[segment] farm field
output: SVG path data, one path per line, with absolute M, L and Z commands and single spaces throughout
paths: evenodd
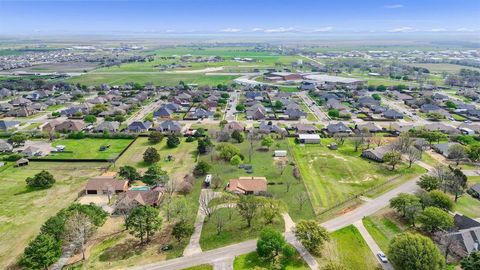
M 235 258 L 233 268 L 235 270 L 246 270 L 259 268 L 264 269 L 269 269 L 270 265 L 266 262 L 261 259 L 256 252 L 246 254 L 242 255 Z M 281 269 L 290 270 L 305 270 L 310 269 L 300 256 L 297 254 L 293 259 L 285 263 L 285 267 Z
M 239 214 L 236 209 L 221 208 L 212 213 L 212 218 L 205 221 L 201 235 L 200 242 L 202 250 L 209 250 L 256 238 L 260 235 L 261 230 L 268 227 L 276 230 L 283 233 L 285 229 L 283 218 L 281 217 L 277 217 L 272 224 L 265 224 L 264 218 L 255 218 L 252 222 L 251 228 L 246 228 L 246 223 Z M 225 228 L 218 234 L 216 229 L 215 220 L 215 215 L 219 215 L 225 222 Z
M 192 171 L 194 167 L 197 143 L 195 142 L 185 142 L 185 139 L 181 138 L 181 142 L 179 146 L 171 149 L 166 146 L 167 139 L 165 137 L 159 144 L 152 144 L 148 142 L 148 138 L 144 137 L 139 137 L 121 157 L 114 163 L 114 169 L 117 170 L 121 167 L 127 165 L 135 167 L 141 171 L 145 171 L 149 166 L 143 160 L 143 154 L 148 147 L 154 147 L 160 155 L 160 160 L 158 163 L 162 168 L 168 172 L 172 180 L 176 177 L 181 177 L 182 180 L 184 176 Z M 172 155 L 174 160 L 168 162 L 166 159 L 168 155 Z
M 330 234 L 331 239 L 326 245 L 324 249 L 324 253 L 321 258 L 316 258 L 320 265 L 324 264 L 330 260 L 338 261 L 345 265 L 348 269 L 367 270 L 376 269 L 378 264 L 373 254 L 358 230 L 352 225 L 336 231 Z
M 260 141 L 254 141 L 253 147 L 254 151 L 250 162 L 248 152 L 249 154 L 250 144 L 247 140 L 240 144 L 234 143 L 245 157 L 244 162 L 253 166 L 253 174 L 247 174 L 244 170 L 232 165 L 227 162 L 220 160 L 216 160 L 212 153 L 201 158 L 212 164 L 211 174 L 220 177 L 223 183 L 222 188 L 226 185 L 229 180 L 237 178 L 241 176 L 264 176 L 270 184 L 268 186 L 268 192 L 275 198 L 282 200 L 288 208 L 288 212 L 295 222 L 301 219 L 311 219 L 315 217 L 311 204 L 307 201 L 301 211 L 295 199 L 295 195 L 302 192 L 306 192 L 304 183 L 300 180 L 296 180 L 293 176 L 293 166 L 287 165 L 282 173 L 278 165 L 273 156 L 273 150 L 287 150 L 288 156 L 288 163 L 294 160 L 291 154 L 287 140 L 284 139 L 275 140 L 269 151 L 259 151 L 260 146 Z M 289 191 L 287 191 L 287 182 L 291 183 Z
M 51 162 L 31 162 L 28 166 L 16 168 L 10 163 L 1 168 L 0 177 L 2 184 L 0 187 L 0 203 L 2 207 L 0 211 L 0 269 L 6 269 L 9 264 L 13 263 L 22 252 L 27 244 L 38 232 L 42 224 L 50 217 L 57 213 L 59 210 L 68 206 L 76 199 L 78 194 L 82 189 L 88 178 L 101 174 L 101 171 L 107 167 L 108 163 L 73 163 Z M 54 186 L 49 189 L 37 190 L 28 189 L 25 183 L 25 179 L 38 173 L 42 170 L 46 170 L 53 174 L 56 180 Z
M 361 149 L 356 152 L 350 142 L 346 141 L 344 145 L 337 150 L 329 150 L 326 146 L 334 139 L 322 139 L 322 145 L 299 145 L 295 144 L 293 139 L 289 139 L 290 145 L 310 196 L 311 201 L 315 211 L 320 211 L 333 206 L 343 201 L 351 196 L 384 183 L 388 180 L 399 177 L 395 182 L 397 184 L 419 175 L 426 170 L 416 165 L 410 168 L 405 164 L 400 165 L 395 171 L 392 171 L 384 165 L 360 157 Z M 394 187 L 389 184 L 389 188 Z
M 65 145 L 65 152 L 51 153 L 47 158 L 60 159 L 66 159 L 64 160 L 73 159 L 113 159 L 117 157 L 128 145 L 134 139 L 114 139 L 92 138 L 86 138 L 82 139 L 63 139 L 57 140 L 52 143 L 52 146 Z M 106 150 L 100 152 L 100 147 L 110 145 Z

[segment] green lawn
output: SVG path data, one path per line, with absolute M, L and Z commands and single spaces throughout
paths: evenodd
M 472 218 L 480 218 L 480 200 L 472 197 L 472 196 L 466 193 L 465 193 L 458 199 L 457 203 L 454 204 L 454 210 L 466 215 Z M 480 183 L 480 176 L 471 176 L 469 177 L 468 178 L 468 185 L 470 186 L 476 183 Z
M 394 183 L 394 185 L 388 185 L 387 189 L 401 182 L 412 178 L 424 172 L 425 170 L 415 165 L 411 168 L 407 168 L 407 165 L 400 165 L 394 172 L 382 164 L 365 159 L 360 157 L 361 149 L 354 153 L 354 148 L 348 141 L 337 150 L 330 150 L 326 147 L 333 139 L 322 139 L 322 144 L 315 145 L 309 144 L 303 146 L 295 144 L 293 139 L 289 140 L 296 161 L 299 167 L 315 210 L 320 211 L 343 201 L 351 196 L 383 183 L 390 179 L 400 177 Z M 385 192 L 385 186 L 380 189 Z
M 16 260 L 17 256 L 21 254 L 28 241 L 34 237 L 38 232 L 42 224 L 50 217 L 54 215 L 61 209 L 66 207 L 74 201 L 77 197 L 78 192 L 84 187 L 87 178 L 101 174 L 101 169 L 108 166 L 106 163 L 73 163 L 51 162 L 31 162 L 28 166 L 16 168 L 9 164 L 0 169 L 0 178 L 2 182 L 0 186 L 0 225 L 0 269 L 7 269 L 7 265 Z M 25 183 L 25 179 L 38 173 L 42 170 L 46 170 L 53 174 L 56 180 L 55 184 L 51 189 L 37 190 L 28 189 Z
M 396 224 L 389 219 L 383 216 L 369 216 L 362 219 L 364 225 L 369 233 L 382 250 L 382 251 L 387 252 L 390 241 L 394 236 L 402 231 Z
M 194 167 L 197 143 L 195 142 L 185 142 L 185 139 L 181 138 L 181 142 L 179 146 L 175 148 L 169 148 L 165 145 L 167 140 L 165 137 L 159 144 L 152 144 L 148 142 L 148 138 L 144 137 L 139 137 L 119 159 L 115 163 L 115 170 L 118 170 L 122 166 L 129 165 L 141 170 L 146 170 L 148 164 L 143 161 L 143 154 L 148 147 L 152 147 L 156 148 L 160 155 L 160 161 L 157 163 L 172 176 L 178 173 L 177 177 L 182 177 L 191 172 Z M 166 159 L 168 155 L 172 155 L 174 159 L 173 161 L 167 161 Z
M 209 250 L 248 240 L 257 238 L 260 234 L 261 230 L 267 227 L 272 228 L 280 232 L 284 232 L 285 228 L 283 218 L 280 217 L 276 218 L 272 224 L 266 224 L 260 216 L 252 221 L 252 226 L 248 229 L 246 222 L 242 219 L 237 210 L 233 209 L 220 208 L 213 213 L 212 218 L 205 221 L 202 231 L 200 242 L 202 250 Z M 215 219 L 213 215 L 219 215 L 224 220 L 225 226 L 223 230 L 219 235 L 217 232 Z M 232 211 L 230 220 L 229 211 Z
M 62 145 L 66 146 L 64 152 L 52 153 L 47 158 L 62 159 L 112 159 L 117 157 L 123 149 L 125 149 L 132 140 L 133 139 L 114 139 L 92 138 L 86 138 L 82 139 L 62 139 L 56 140 L 51 144 L 54 146 Z M 104 151 L 100 151 L 100 146 L 110 145 L 110 147 Z
M 256 267 L 263 269 L 272 269 L 270 264 L 264 261 L 260 258 L 256 252 L 252 252 L 247 254 L 242 255 L 235 258 L 234 263 L 233 270 L 245 270 L 256 269 Z M 290 270 L 305 270 L 310 269 L 300 256 L 300 255 L 296 254 L 298 255 L 292 260 L 284 263 L 281 269 Z
M 183 269 L 186 270 L 213 270 L 213 266 L 209 264 L 204 264 L 200 265 L 187 268 Z
M 244 163 L 253 165 L 253 172 L 251 176 L 264 176 L 270 184 L 268 186 L 268 191 L 273 197 L 281 200 L 287 205 L 289 214 L 294 220 L 307 219 L 311 219 L 315 217 L 311 204 L 307 202 L 300 211 L 300 209 L 295 199 L 295 194 L 306 191 L 303 181 L 297 180 L 293 177 L 293 166 L 287 165 L 282 173 L 278 166 L 278 162 L 273 158 L 273 150 L 287 150 L 289 163 L 294 161 L 287 141 L 286 139 L 275 140 L 273 145 L 269 151 L 257 151 L 261 146 L 259 141 L 255 141 L 253 147 L 254 151 L 251 162 L 249 160 L 249 154 L 250 144 L 247 140 L 240 144 L 234 143 L 241 151 L 245 158 Z M 211 174 L 219 176 L 223 182 L 222 188 L 227 184 L 229 180 L 243 176 L 249 176 L 244 170 L 239 168 L 221 160 L 216 160 L 216 157 L 212 157 L 213 151 L 212 154 L 200 157 L 213 165 L 212 166 Z M 286 182 L 291 183 L 289 192 L 287 192 L 288 186 Z
M 349 226 L 331 233 L 331 242 L 336 250 L 332 252 L 335 253 L 338 261 L 342 262 L 348 269 L 363 270 L 377 269 L 378 264 L 373 254 L 358 230 L 352 225 Z M 325 262 L 324 258 L 319 258 L 321 264 Z M 332 259 L 336 258 L 329 258 Z

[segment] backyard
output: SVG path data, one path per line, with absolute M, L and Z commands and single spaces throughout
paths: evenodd
M 69 160 L 67 159 L 114 159 L 131 143 L 133 139 L 115 139 L 93 138 L 86 138 L 82 139 L 63 139 L 55 140 L 51 145 L 55 147 L 61 145 L 65 146 L 65 150 L 62 152 L 51 153 L 48 158 Z M 107 147 L 102 151 L 101 147 Z
M 101 174 L 101 172 L 109 164 L 103 163 L 73 163 L 51 162 L 30 162 L 30 165 L 23 167 L 14 167 L 10 163 L 0 169 L 0 179 L 2 179 L 2 184 L 0 187 L 0 203 L 2 207 L 0 211 L 0 269 L 6 269 L 9 264 L 13 263 L 22 252 L 27 244 L 38 232 L 42 224 L 61 209 L 66 207 L 74 201 L 84 186 L 88 178 Z M 42 170 L 46 170 L 54 175 L 56 182 L 52 188 L 39 190 L 29 189 L 25 183 L 25 179 L 38 173 Z
M 472 196 L 466 193 L 464 193 L 458 200 L 454 205 L 454 210 L 459 212 L 472 218 L 480 218 L 480 200 L 472 197 Z M 476 183 L 480 183 L 480 176 L 472 176 L 468 177 L 468 185 L 470 186 L 475 184 Z
M 300 145 L 295 143 L 293 139 L 289 139 L 290 144 L 295 160 L 299 167 L 315 211 L 320 211 L 336 205 L 352 196 L 386 183 L 389 180 L 396 178 L 392 183 L 397 184 L 424 173 L 424 169 L 416 165 L 409 168 L 407 164 L 403 164 L 397 167 L 396 171 L 392 171 L 385 165 L 365 159 L 360 157 L 361 149 L 355 152 L 353 146 L 348 140 L 337 150 L 331 150 L 326 147 L 334 139 L 323 139 L 321 144 Z M 393 188 L 394 185 L 388 184 L 387 188 Z M 373 195 L 378 194 L 374 191 Z M 385 191 L 382 186 L 382 191 Z

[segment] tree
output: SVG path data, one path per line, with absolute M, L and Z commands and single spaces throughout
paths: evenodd
M 258 241 L 257 239 L 257 246 L 256 250 L 259 256 L 267 261 L 272 261 L 280 255 L 285 245 L 288 245 L 284 237 L 281 233 L 269 228 L 266 228 L 261 231 Z
M 455 196 L 454 200 L 456 204 L 458 199 L 464 192 L 467 187 L 467 183 L 468 179 L 466 175 L 463 173 L 461 169 L 449 166 L 450 171 L 450 175 L 447 178 L 447 184 L 449 189 Z
M 308 196 L 306 192 L 300 192 L 296 194 L 295 195 L 295 199 L 299 207 L 299 210 L 302 211 L 303 207 L 308 200 Z
M 449 213 L 439 208 L 431 206 L 432 207 L 427 207 L 419 217 L 418 221 L 422 224 L 422 228 L 424 231 L 432 233 L 438 230 L 447 230 L 453 227 L 454 223 L 453 218 Z
M 454 160 L 455 160 L 457 167 L 460 161 L 460 160 L 466 157 L 466 152 L 465 147 L 459 144 L 452 144 L 448 149 L 448 158 Z
M 390 261 L 395 269 L 404 270 L 410 269 L 423 270 L 444 270 L 445 264 L 442 255 L 432 240 L 419 234 L 406 233 L 402 233 L 395 236 L 390 243 L 387 254 Z
M 234 130 L 232 133 L 231 137 L 237 141 L 238 143 L 242 143 L 244 141 L 244 137 L 241 132 L 237 131 L 239 130 Z
M 170 148 L 176 148 L 180 143 L 180 141 L 178 137 L 172 134 L 168 136 L 167 141 L 167 146 Z
M 467 156 L 474 162 L 476 162 L 480 160 L 480 144 L 472 144 L 474 145 L 469 145 L 467 149 Z
M 440 186 L 440 179 L 437 177 L 432 175 L 428 175 L 426 174 L 421 176 L 419 181 L 417 181 L 417 184 L 423 189 L 427 191 L 431 191 L 439 188 Z
M 261 145 L 266 147 L 269 148 L 271 147 L 274 142 L 271 136 L 266 136 L 262 139 L 261 144 Z
M 217 146 L 217 150 L 219 153 L 220 158 L 224 159 L 226 161 L 230 161 L 231 158 L 236 155 L 240 155 L 241 154 L 239 148 L 229 143 L 223 143 Z
M 383 143 L 384 138 L 381 136 L 377 134 L 376 134 L 370 138 L 371 142 L 373 143 L 378 147 L 380 147 Z
M 363 145 L 365 141 L 363 137 L 355 137 L 351 139 L 351 142 L 354 147 L 354 151 L 357 152 L 359 147 Z
M 127 218 L 125 224 L 131 234 L 140 239 L 141 244 L 145 244 L 144 239 L 148 242 L 153 234 L 160 228 L 161 224 L 161 220 L 159 216 L 159 210 L 150 206 L 147 205 L 143 206 L 139 206 L 135 207 Z
M 312 253 L 316 255 L 322 254 L 321 253 L 324 242 L 329 240 L 329 234 L 327 230 L 320 225 L 317 221 L 313 220 L 300 220 L 296 225 L 293 231 L 295 235 L 305 247 Z
M 463 270 L 476 270 L 480 269 L 480 251 L 476 251 L 471 253 L 466 257 L 462 259 L 460 263 Z
M 375 93 L 376 94 L 372 94 L 372 98 L 375 100 L 380 101 L 381 100 L 381 96 L 379 94 Z
M 453 101 L 449 100 L 445 102 L 445 105 L 448 107 L 446 108 L 455 109 L 457 108 L 457 106 Z
M 236 111 L 242 112 L 245 111 L 245 105 L 241 103 L 239 104 L 237 104 L 236 107 Z
M 236 206 L 239 213 L 242 218 L 246 221 L 248 229 L 249 228 L 251 227 L 251 222 L 253 219 L 257 214 L 258 210 L 261 206 L 258 199 L 255 197 L 251 195 L 244 195 L 246 196 L 241 196 Z
M 405 154 L 406 154 L 407 159 L 409 163 L 409 167 L 407 168 L 411 168 L 412 164 L 416 162 L 417 161 L 421 160 L 422 156 L 422 152 L 416 148 L 414 147 L 409 147 Z
M 145 184 L 152 185 L 156 184 L 159 185 L 164 185 L 169 181 L 169 177 L 167 172 L 164 170 L 162 170 L 160 166 L 156 164 L 154 164 L 149 166 L 147 170 L 144 174 L 142 178 L 142 180 Z
M 238 166 L 241 162 L 242 161 L 240 157 L 241 156 L 236 155 L 234 156 L 230 159 L 230 164 L 234 166 Z
M 86 115 L 85 117 L 84 115 L 84 120 L 86 123 L 90 123 L 92 124 L 96 122 L 97 120 L 97 118 L 93 115 Z
M 261 200 L 261 214 L 265 220 L 266 224 L 271 224 L 275 218 L 280 216 L 280 215 L 285 209 L 284 205 L 279 201 L 271 198 L 264 198 L 262 199 Z
M 340 117 L 340 113 L 339 110 L 335 109 L 329 109 L 327 113 L 330 118 L 338 118 Z
M 433 121 L 439 121 L 445 118 L 446 117 L 442 114 L 438 112 L 431 112 L 427 113 L 428 120 L 429 119 Z
M 198 139 L 197 142 L 198 144 L 197 149 L 199 154 L 204 154 L 208 153 L 211 146 L 212 146 L 212 142 L 210 141 L 209 137 L 207 137 L 203 139 Z
M 211 168 L 211 165 L 207 162 L 203 160 L 200 160 L 195 167 L 193 171 L 193 174 L 198 177 L 199 176 L 201 176 L 206 175 Z
M 38 173 L 32 177 L 29 177 L 25 179 L 26 183 L 29 187 L 36 188 L 49 188 L 53 186 L 53 185 L 56 181 L 52 174 L 47 171 L 43 170 L 39 173 Z
M 41 233 L 33 240 L 29 244 L 25 249 L 22 257 L 20 261 L 21 265 L 29 269 L 42 269 L 48 270 L 48 266 L 54 263 L 60 258 L 62 251 L 61 242 L 55 239 L 54 237 L 47 234 Z
M 390 200 L 390 207 L 394 209 L 398 212 L 402 214 L 403 217 L 407 216 L 406 215 L 407 209 L 408 207 L 413 205 L 420 204 L 420 200 L 417 196 L 410 194 L 404 193 L 400 193 L 400 194 Z
M 193 233 L 194 229 L 193 226 L 189 225 L 185 220 L 180 220 L 175 223 L 172 229 L 172 237 L 173 235 L 178 242 L 179 242 L 183 239 L 189 236 Z
M 452 199 L 446 194 L 439 190 L 433 190 L 429 192 L 428 193 L 428 198 L 429 204 L 426 206 L 433 206 L 437 207 L 446 211 L 449 211 L 453 209 L 453 205 L 454 203 Z
M 15 147 L 24 144 L 27 139 L 27 136 L 24 134 L 20 133 L 16 133 L 10 137 L 9 140 L 12 144 Z
M 395 166 L 401 162 L 401 153 L 396 151 L 390 151 L 385 154 L 383 158 L 384 162 L 388 163 L 387 164 L 392 166 L 392 171 L 395 170 Z
M 226 221 L 224 217 L 219 214 L 219 212 L 216 212 L 214 216 L 213 214 L 212 220 L 215 226 L 217 233 L 217 235 L 220 235 L 224 228 L 226 223 L 225 221 Z
M 148 147 L 145 151 L 143 155 L 143 159 L 145 163 L 150 164 L 156 163 L 160 160 L 160 156 L 158 152 L 155 148 L 151 147 Z
M 69 216 L 66 224 L 65 233 L 67 242 L 79 247 L 78 248 L 82 254 L 82 260 L 85 260 L 85 250 L 88 239 L 92 236 L 95 230 L 95 225 L 91 221 L 89 217 L 83 213 L 77 212 Z
M 278 110 L 282 109 L 284 105 L 280 100 L 276 100 L 274 103 L 273 107 L 277 110 Z
M 136 180 L 141 178 L 140 174 L 137 171 L 134 167 L 126 165 L 127 166 L 124 166 L 120 167 L 119 172 L 119 176 L 123 178 L 128 180 L 129 182 L 130 183 Z
M 163 140 L 164 136 L 161 132 L 157 131 L 151 131 L 149 135 L 148 140 L 151 144 L 155 144 L 159 143 Z

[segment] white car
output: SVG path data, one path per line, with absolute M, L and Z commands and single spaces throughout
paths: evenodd
M 379 259 L 382 263 L 387 263 L 388 261 L 387 257 L 386 256 L 383 252 L 379 251 L 377 254 L 377 255 Z

